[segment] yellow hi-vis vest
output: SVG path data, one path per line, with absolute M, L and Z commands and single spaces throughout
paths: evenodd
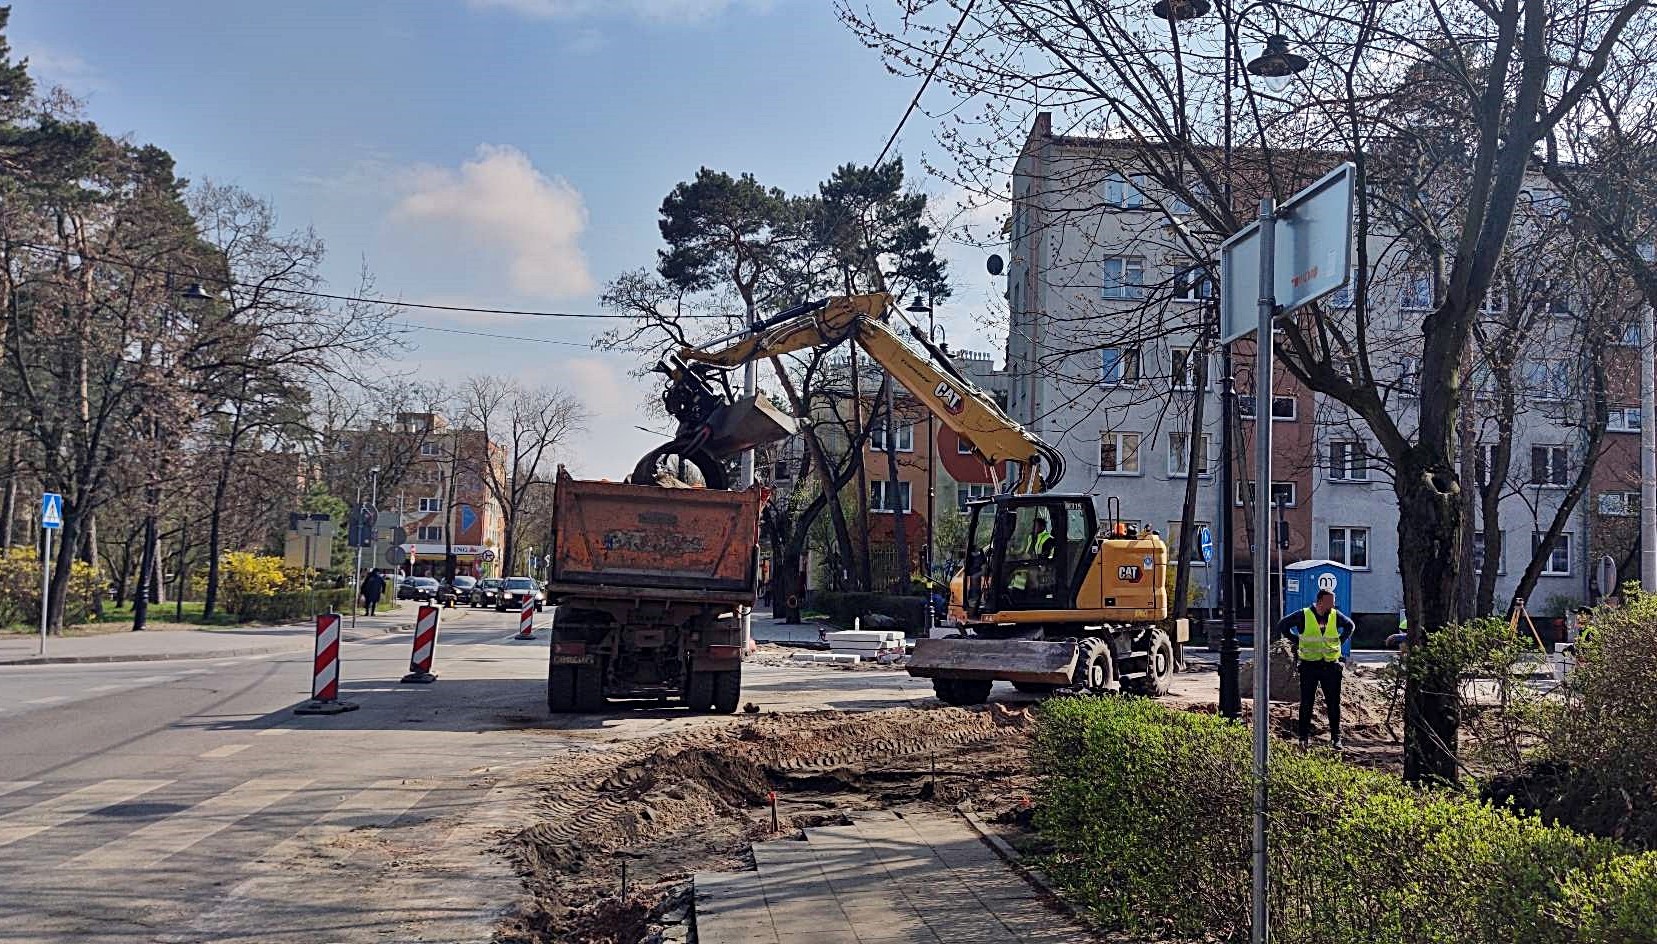
M 1337 624 L 1337 613 L 1332 607 L 1324 625 L 1320 627 L 1314 610 L 1309 607 L 1303 610 L 1304 624 L 1298 649 L 1300 659 L 1304 661 L 1339 661 L 1342 647 Z

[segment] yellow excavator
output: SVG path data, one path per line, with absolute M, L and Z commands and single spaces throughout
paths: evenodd
M 912 676 L 931 678 L 938 698 L 955 706 L 983 703 L 996 680 L 1009 681 L 1022 692 L 1128 690 L 1155 696 L 1167 693 L 1189 637 L 1186 619 L 1170 619 L 1166 585 L 1168 549 L 1159 535 L 1122 519 L 1118 500 L 1108 496 L 1102 522 L 1092 496 L 1048 492 L 1064 473 L 1063 454 L 1015 421 L 961 373 L 924 333 L 911 326 L 912 347 L 891 328 L 892 296 L 877 292 L 805 303 L 706 346 L 680 349 L 655 368 L 670 379 L 664 403 L 679 424 L 675 439 L 642 458 L 630 480 L 645 484 L 671 474 L 683 479 L 694 466 L 707 488 L 729 487 L 724 458 L 792 433 L 795 423 L 762 396 L 736 397 L 728 374 L 744 363 L 806 349 L 854 342 L 994 469 L 1010 469 L 999 495 L 970 503 L 966 560 L 951 580 L 949 612 L 957 633 L 947 638 L 919 639 L 907 667 Z

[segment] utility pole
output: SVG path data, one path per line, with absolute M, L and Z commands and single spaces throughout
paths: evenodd
M 1649 304 L 1643 308 L 1641 332 L 1641 484 L 1639 545 L 1641 549 L 1641 587 L 1646 593 L 1657 591 L 1657 415 L 1657 342 L 1657 314 Z M 1610 594 L 1615 588 L 1601 588 L 1604 593 Z
M 756 454 L 754 448 L 749 448 L 742 453 L 740 459 L 739 482 L 742 489 L 752 488 L 756 482 Z M 757 394 L 757 364 L 750 358 L 743 366 L 743 393 L 745 398 L 751 399 Z M 742 608 L 742 637 L 745 652 L 752 643 L 752 607 Z M 746 318 L 749 331 L 754 331 L 758 320 L 756 306 L 752 300 L 748 300 L 746 306 Z
M 1274 294 L 1276 201 L 1270 196 L 1261 199 L 1259 207 L 1259 297 L 1256 341 L 1255 404 L 1256 483 L 1254 507 L 1257 514 L 1253 569 L 1255 621 L 1254 644 L 1253 759 L 1254 792 L 1252 862 L 1251 944 L 1265 944 L 1269 941 L 1267 815 L 1267 774 L 1269 758 L 1269 682 L 1271 621 L 1269 608 L 1272 578 L 1270 538 L 1273 529 L 1271 501 L 1272 451 L 1271 407 L 1273 390 L 1273 324 L 1277 305 Z

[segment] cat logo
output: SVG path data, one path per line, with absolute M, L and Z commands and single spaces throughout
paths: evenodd
M 1118 567 L 1118 580 L 1130 583 L 1137 583 L 1141 580 L 1142 572 L 1141 566 L 1133 565 L 1123 565 Z
M 940 380 L 934 390 L 935 397 L 941 401 L 947 412 L 953 415 L 959 415 L 964 409 L 964 397 L 946 381 Z

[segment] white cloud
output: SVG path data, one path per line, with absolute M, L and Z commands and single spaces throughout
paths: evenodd
M 103 86 L 103 81 L 96 68 L 79 55 L 67 50 L 23 42 L 14 51 L 14 59 L 28 59 L 28 72 L 38 83 L 48 86 L 57 85 L 79 93 L 100 90 Z
M 423 228 L 439 227 L 447 239 L 467 238 L 506 255 L 509 279 L 515 290 L 527 296 L 554 298 L 578 296 L 592 292 L 596 285 L 578 241 L 587 224 L 587 213 L 581 193 L 561 177 L 549 177 L 537 170 L 523 151 L 507 146 L 481 145 L 474 158 L 457 169 L 420 168 L 405 175 L 406 193 L 392 209 L 391 219 Z
M 537 19 L 567 19 L 598 15 L 625 16 L 654 21 L 694 21 L 714 16 L 733 6 L 764 8 L 770 5 L 768 0 L 467 0 L 473 9 L 498 9 Z

